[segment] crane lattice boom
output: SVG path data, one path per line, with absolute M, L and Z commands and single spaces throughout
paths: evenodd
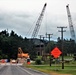
M 69 3 L 66 7 L 67 11 L 68 19 L 70 29 L 71 37 L 76 43 L 75 34 L 75 33 L 73 25 L 71 16 L 69 7 Z
M 36 23 L 36 25 L 33 32 L 32 37 L 33 38 L 35 38 L 37 35 L 42 21 L 44 14 L 45 9 L 47 4 L 45 3 L 41 13 Z

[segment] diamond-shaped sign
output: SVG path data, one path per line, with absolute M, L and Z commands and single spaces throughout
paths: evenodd
M 55 56 L 54 57 L 54 58 L 58 58 L 62 52 L 56 47 L 51 51 L 51 55 Z

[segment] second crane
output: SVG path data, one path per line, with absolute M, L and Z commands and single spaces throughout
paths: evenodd
M 67 11 L 68 19 L 70 30 L 72 41 L 73 39 L 76 43 L 75 33 L 73 25 L 71 16 L 69 7 L 69 3 L 66 7 Z

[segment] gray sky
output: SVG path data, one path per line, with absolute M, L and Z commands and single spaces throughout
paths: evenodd
M 71 12 L 72 20 L 74 25 L 75 33 L 76 31 L 76 7 L 75 9 L 76 5 L 76 0 L 0 0 L 0 31 L 7 29 L 8 29 L 9 33 L 12 30 L 14 30 L 17 34 L 22 36 L 25 37 L 31 37 L 33 31 L 36 24 L 36 22 L 40 14 L 45 3 L 47 3 L 47 5 L 43 19 L 41 25 L 40 29 L 38 33 L 38 35 L 43 35 L 45 36 L 46 31 L 49 34 L 53 33 L 53 35 L 51 39 L 55 39 L 56 41 L 57 37 L 60 37 L 60 33 L 57 31 L 61 29 L 57 28 L 57 26 L 67 26 L 67 28 L 63 30 L 66 30 L 66 32 L 64 32 L 64 38 L 69 39 L 71 37 L 70 34 L 69 26 L 68 21 L 66 7 L 67 4 L 69 4 L 70 12 Z

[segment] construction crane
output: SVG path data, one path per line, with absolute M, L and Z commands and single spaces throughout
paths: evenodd
M 69 3 L 66 7 L 67 11 L 68 19 L 70 31 L 72 40 L 74 40 L 76 43 L 75 34 L 75 33 L 72 20 L 69 7 Z
M 36 26 L 35 27 L 31 38 L 35 38 L 37 35 L 42 21 L 44 14 L 47 3 L 45 3 L 41 13 L 36 23 Z

